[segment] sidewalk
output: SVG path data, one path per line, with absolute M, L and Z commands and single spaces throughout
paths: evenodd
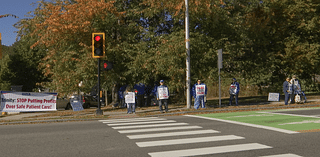
M 294 104 L 286 106 L 283 102 L 260 102 L 247 104 L 236 106 L 224 106 L 223 104 L 221 108 L 216 108 L 210 107 L 203 109 L 196 110 L 194 109 L 188 109 L 184 106 L 180 107 L 169 108 L 169 112 L 165 113 L 161 113 L 157 107 L 145 107 L 136 109 L 136 114 L 127 114 L 125 109 L 113 111 L 112 112 L 104 111 L 103 115 L 111 119 L 122 118 L 147 117 L 145 116 L 166 116 L 173 115 L 192 114 L 196 114 L 214 112 L 238 111 L 254 110 L 261 109 L 278 109 L 289 108 L 312 107 L 320 107 L 320 99 L 312 99 L 307 101 L 309 103 L 301 104 Z M 73 118 L 65 120 L 66 116 L 46 116 L 46 114 L 50 115 L 51 113 L 45 112 L 47 113 L 40 112 L 33 112 L 31 113 L 23 113 L 11 114 L 4 116 L 0 116 L 0 125 L 7 124 L 14 124 L 36 122 L 44 122 L 73 121 L 96 120 L 94 119 L 86 119 L 82 118 L 78 119 Z M 45 117 L 43 118 L 48 120 L 37 120 L 31 117 L 39 117 L 43 116 Z M 88 115 L 94 115 L 94 113 L 85 113 Z M 69 111 L 72 112 L 72 110 Z

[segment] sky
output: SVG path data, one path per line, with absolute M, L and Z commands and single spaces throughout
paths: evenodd
M 31 5 L 33 3 L 38 3 L 36 2 L 40 0 L 0 0 L 0 15 L 8 14 L 12 14 L 17 16 L 20 18 L 15 18 L 10 16 L 2 18 L 0 18 L 0 31 L 2 38 L 2 45 L 11 46 L 16 40 L 17 33 L 18 29 L 16 29 L 13 25 L 20 20 L 27 17 L 24 16 L 29 12 L 34 10 L 37 6 L 37 4 Z M 50 0 L 45 0 L 48 1 Z

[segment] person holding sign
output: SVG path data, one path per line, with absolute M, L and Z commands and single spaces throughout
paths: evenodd
M 238 94 L 240 90 L 240 88 L 239 84 L 234 77 L 233 79 L 232 77 L 232 82 L 229 89 L 230 97 L 229 102 L 229 106 L 232 106 L 232 101 L 234 96 L 235 98 L 236 106 L 238 106 Z
M 283 91 L 285 95 L 285 105 L 288 105 L 289 98 L 292 93 L 292 84 L 290 82 L 290 78 L 288 77 L 287 77 L 285 82 L 284 80 L 283 87 Z
M 133 92 L 131 87 L 129 85 L 124 93 L 125 97 L 125 102 L 127 105 L 127 112 L 128 114 L 135 113 L 135 92 Z
M 160 112 L 163 112 L 162 105 L 166 106 L 165 107 L 165 112 L 168 112 L 168 106 L 169 92 L 168 88 L 165 84 L 164 86 L 164 81 L 162 80 L 160 80 L 160 86 L 157 87 L 157 91 L 156 94 L 159 105 Z
M 296 75 L 293 75 L 291 80 L 290 81 L 291 85 L 292 83 L 292 94 L 290 95 L 291 99 L 291 102 L 290 103 L 294 104 L 295 102 L 295 95 L 298 94 L 298 91 L 301 91 L 301 87 L 300 82 L 296 77 Z
M 207 93 L 207 88 L 205 84 L 200 82 L 202 81 L 199 79 L 195 85 L 194 83 L 194 86 L 192 88 L 193 97 L 195 98 L 194 104 L 194 108 L 197 109 L 199 108 L 201 102 L 201 108 L 205 108 L 205 100 Z

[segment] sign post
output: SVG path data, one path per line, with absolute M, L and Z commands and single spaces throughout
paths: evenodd
M 221 82 L 220 71 L 222 67 L 222 49 L 219 49 L 218 52 L 218 68 L 219 82 L 219 108 L 221 108 Z

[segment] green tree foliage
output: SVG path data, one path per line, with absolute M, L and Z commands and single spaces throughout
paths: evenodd
M 39 2 L 39 7 L 35 10 L 32 19 L 23 21 L 18 24 L 21 43 L 14 51 L 22 51 L 19 55 L 25 58 L 23 64 L 39 65 L 39 70 L 43 71 L 43 77 L 35 82 L 42 82 L 42 85 L 66 94 L 77 91 L 79 82 L 84 81 L 83 91 L 90 92 L 92 86 L 96 85 L 97 75 L 97 60 L 91 58 L 91 33 L 98 32 L 106 32 L 106 60 L 114 62 L 113 70 L 102 73 L 102 83 L 104 87 L 110 87 L 115 82 L 122 84 L 134 84 L 138 82 L 149 84 L 164 78 L 172 91 L 184 91 L 185 83 L 185 66 L 186 62 L 184 14 L 185 10 L 184 0 L 143 0 L 131 1 L 119 0 L 115 1 L 81 0 L 57 0 L 53 2 Z M 210 84 L 217 82 L 217 50 L 222 48 L 224 53 L 223 60 L 222 78 L 236 77 L 244 85 L 249 85 L 277 87 L 280 93 L 281 85 L 285 77 L 295 74 L 300 78 L 310 82 L 313 75 L 318 73 L 319 59 L 319 15 L 319 3 L 309 0 L 233 0 L 229 1 L 195 0 L 189 0 L 191 59 L 191 76 L 192 82 L 199 78 Z M 46 76 L 49 81 L 44 81 Z M 40 77 L 40 73 L 35 73 Z M 13 59 L 18 60 L 19 57 Z

